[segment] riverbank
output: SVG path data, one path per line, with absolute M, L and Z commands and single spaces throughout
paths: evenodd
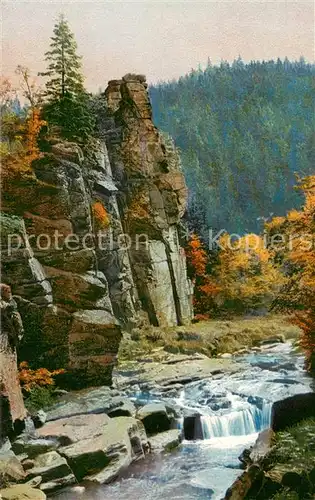
M 276 434 L 269 430 L 260 434 L 257 441 L 252 449 L 245 450 L 242 455 L 242 460 L 251 462 L 246 470 L 229 489 L 225 497 L 226 500 L 297 500 L 301 499 L 306 500 L 314 498 L 315 490 L 315 420 L 311 418 L 303 421 Z
M 116 385 L 132 385 L 138 382 L 145 383 L 161 383 L 167 386 L 167 380 L 174 384 L 176 379 L 182 379 L 186 383 L 221 372 L 229 373 L 240 369 L 233 361 L 233 355 L 244 355 L 252 350 L 258 352 L 265 345 L 275 344 L 298 339 L 301 330 L 296 326 L 291 324 L 289 317 L 274 315 L 262 317 L 238 318 L 231 320 L 210 320 L 184 326 L 169 328 L 151 328 L 140 330 L 135 330 L 131 335 L 125 334 L 121 342 L 119 353 L 119 361 L 114 374 Z
M 250 349 L 265 340 L 272 342 L 282 341 L 292 338 L 297 338 L 300 332 L 299 328 L 291 323 L 289 316 L 277 315 L 269 315 L 261 317 L 235 318 L 227 320 L 208 320 L 181 326 L 160 328 L 151 326 L 143 329 L 134 329 L 131 335 L 125 334 L 124 338 L 120 345 L 119 358 L 120 363 L 127 360 L 131 360 L 142 354 L 150 354 L 158 347 L 162 347 L 165 352 L 176 354 L 191 354 L 197 352 L 212 357 L 227 353 L 234 353 L 242 349 Z

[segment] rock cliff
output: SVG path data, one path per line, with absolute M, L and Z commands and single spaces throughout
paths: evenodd
M 186 189 L 178 155 L 171 140 L 163 137 L 153 125 L 150 105 L 144 77 L 128 75 L 121 80 L 110 82 L 102 100 L 104 115 L 99 137 L 82 151 L 77 145 L 50 138 L 48 151 L 32 164 L 32 170 L 27 176 L 4 185 L 2 228 L 2 278 L 10 285 L 23 321 L 25 335 L 19 351 L 20 358 L 27 361 L 34 367 L 44 366 L 51 369 L 66 368 L 65 382 L 72 387 L 110 384 L 122 331 L 147 322 L 156 325 L 175 325 L 189 321 L 192 314 L 190 286 L 186 274 L 185 256 L 180 244 L 179 229 L 186 202 Z

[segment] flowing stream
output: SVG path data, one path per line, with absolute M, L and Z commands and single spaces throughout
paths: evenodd
M 225 492 L 241 472 L 238 458 L 242 451 L 254 443 L 258 433 L 270 425 L 272 402 L 292 395 L 310 391 L 311 380 L 303 370 L 303 356 L 294 351 L 290 342 L 267 347 L 263 351 L 235 357 L 235 364 L 239 363 L 240 370 L 231 374 L 219 374 L 210 378 L 191 383 L 178 393 L 176 398 L 169 399 L 153 395 L 152 400 L 169 401 L 180 406 L 184 414 L 192 411 L 199 412 L 203 439 L 183 442 L 179 449 L 169 454 L 153 454 L 131 465 L 124 475 L 114 483 L 83 491 L 63 492 L 54 498 L 61 500 L 201 500 L 209 499 L 218 500 L 223 498 Z M 183 425 L 183 419 L 178 419 L 176 424 L 179 428 Z M 140 394 L 134 398 L 141 398 Z

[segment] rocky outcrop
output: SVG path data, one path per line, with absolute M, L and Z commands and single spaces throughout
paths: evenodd
M 6 436 L 18 431 L 23 427 L 26 414 L 21 390 L 18 379 L 17 362 L 17 356 L 16 349 L 23 336 L 23 328 L 20 316 L 18 312 L 16 303 L 13 299 L 10 287 L 1 283 L 0 288 L 1 326 L 0 341 L 0 413 L 1 417 L 0 434 L 0 449 Z
M 135 416 L 136 409 L 132 402 L 127 398 L 106 386 L 93 389 L 80 391 L 64 396 L 57 405 L 50 409 L 47 413 L 47 422 L 80 415 L 88 415 L 105 414 L 113 417 L 116 416 Z
M 118 199 L 124 227 L 131 239 L 130 257 L 134 277 L 142 307 L 147 313 L 152 324 L 157 326 L 182 324 L 190 320 L 192 315 L 190 286 L 186 274 L 185 256 L 180 244 L 180 220 L 184 213 L 186 205 L 187 190 L 181 168 L 179 156 L 171 140 L 160 133 L 152 123 L 152 112 L 144 76 L 138 75 L 127 75 L 121 80 L 110 81 L 105 93 L 109 112 L 108 127 L 104 132 L 114 179 L 119 189 L 120 195 Z
M 87 414 L 74 416 L 60 419 L 46 423 L 43 427 L 38 430 L 37 434 L 42 437 L 53 439 L 57 440 L 61 446 L 66 446 L 82 440 L 89 439 L 99 434 L 110 421 L 110 417 L 106 414 L 100 413 L 102 414 Z
M 91 197 L 87 182 L 83 175 L 81 150 L 75 145 L 69 144 L 65 150 L 64 145 L 52 145 L 52 151 L 34 163 L 33 182 L 29 189 L 33 189 L 34 199 L 30 200 L 27 192 L 28 211 L 24 211 L 22 219 L 4 215 L 1 221 L 7 233 L 18 235 L 19 249 L 7 248 L 2 261 L 2 273 L 11 285 L 22 317 L 25 331 L 24 342 L 20 349 L 20 357 L 36 366 L 52 368 L 65 367 L 72 386 L 79 386 L 110 382 L 112 367 L 115 361 L 121 335 L 118 320 L 114 317 L 105 275 L 96 269 L 96 255 L 92 243 L 94 233 L 92 228 Z M 23 190 L 22 199 L 16 200 L 17 206 L 23 205 Z M 71 238 L 77 242 L 71 245 Z M 11 241 L 9 236 L 5 241 Z
M 13 451 L 18 455 L 27 454 L 28 458 L 32 459 L 39 455 L 47 452 L 56 450 L 58 446 L 57 440 L 49 439 L 38 438 L 33 435 L 28 435 L 28 433 L 24 433 L 13 442 L 12 447 Z
M 19 350 L 21 359 L 28 361 L 32 367 L 63 368 L 67 371 L 62 380 L 66 384 L 77 389 L 85 386 L 110 384 L 112 369 L 115 364 L 122 331 L 147 322 L 157 325 L 174 325 L 189 321 L 192 314 L 190 286 L 186 274 L 185 256 L 180 244 L 179 229 L 186 202 L 186 189 L 178 155 L 171 141 L 161 135 L 153 125 L 150 104 L 144 78 L 128 75 L 120 81 L 110 82 L 104 97 L 106 116 L 101 133 L 102 139 L 94 140 L 82 151 L 76 144 L 50 139 L 46 146 L 47 151 L 33 163 L 31 171 L 17 181 L 4 186 L 2 229 L 2 275 L 11 288 L 24 324 L 24 341 Z
M 32 468 L 28 472 L 28 479 L 30 480 L 37 477 L 41 477 L 40 489 L 45 492 L 53 491 L 59 488 L 71 485 L 77 483 L 76 479 L 65 458 L 55 451 L 51 451 L 40 455 L 39 455 L 34 459 Z
M 23 468 L 20 462 L 17 458 L 12 450 L 7 450 L 0 453 L 0 487 L 7 485 L 9 483 L 17 483 L 23 481 L 25 477 L 25 473 Z

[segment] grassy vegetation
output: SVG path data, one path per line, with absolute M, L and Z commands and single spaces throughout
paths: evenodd
M 262 460 L 255 465 L 260 471 L 255 477 L 250 486 L 250 490 L 245 493 L 246 500 L 310 500 L 315 498 L 315 419 L 307 419 L 300 422 L 294 426 L 276 434 L 273 439 L 272 447 Z
M 271 451 L 266 458 L 268 464 L 265 468 L 270 477 L 276 478 L 278 472 L 282 478 L 281 482 L 282 488 L 273 498 L 273 500 L 280 500 L 313 499 L 315 492 L 315 419 L 307 419 L 292 427 L 283 432 L 279 432 L 275 438 L 275 444 Z M 291 486 L 288 485 L 288 472 L 291 476 Z
M 135 360 L 140 357 L 150 355 L 163 356 L 163 353 L 186 354 L 202 353 L 210 357 L 215 357 L 225 353 L 234 353 L 243 349 L 249 349 L 260 344 L 260 342 L 269 339 L 282 339 L 297 338 L 300 332 L 299 328 L 290 324 L 289 319 L 283 316 L 273 315 L 274 316 L 257 317 L 228 320 L 208 320 L 185 326 L 164 328 L 152 327 L 141 329 L 136 329 L 121 342 L 120 353 L 119 357 L 120 361 Z
M 276 494 L 273 498 L 272 500 L 300 500 L 300 497 L 298 493 L 296 492 L 291 492 L 287 489 L 286 489 L 281 492 Z
M 36 413 L 39 409 L 46 409 L 50 406 L 55 402 L 56 398 L 53 392 L 53 388 L 49 387 L 42 387 L 38 386 L 31 389 L 27 395 L 24 402 L 26 407 L 28 411 L 32 414 Z
M 293 470 L 297 467 L 304 470 L 312 469 L 315 465 L 315 419 L 307 419 L 292 427 L 282 432 L 277 433 L 275 439 L 275 446 L 270 455 L 268 455 L 268 460 L 274 461 L 277 463 L 291 464 Z

